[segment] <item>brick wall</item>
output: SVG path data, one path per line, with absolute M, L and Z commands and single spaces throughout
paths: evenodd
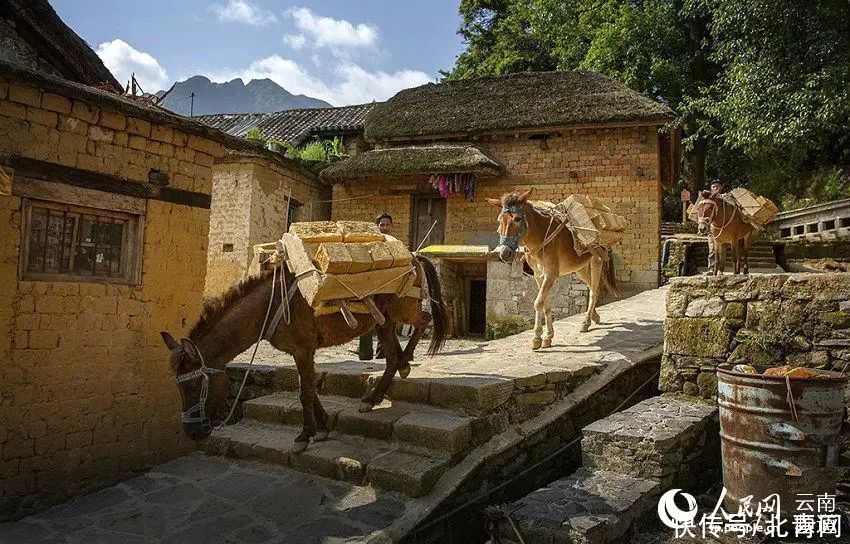
M 324 220 L 330 217 L 329 204 L 325 202 L 331 198 L 331 190 L 313 176 L 267 158 L 251 156 L 229 156 L 215 164 L 213 175 L 213 200 L 210 223 L 208 265 L 205 296 L 213 296 L 225 290 L 233 283 L 243 278 L 253 258 L 253 245 L 278 240 L 285 231 L 284 224 L 288 191 L 292 187 L 292 199 L 299 204 L 294 217 L 294 221 Z
M 494 235 L 498 210 L 486 202 L 487 197 L 498 198 L 506 191 L 534 187 L 533 199 L 558 202 L 574 192 L 601 197 L 616 212 L 628 219 L 628 229 L 620 245 L 614 247 L 614 261 L 617 280 L 625 295 L 657 287 L 660 246 L 660 205 L 661 193 L 658 168 L 658 138 L 656 126 L 633 127 L 565 130 L 561 136 L 549 138 L 544 150 L 538 140 L 529 140 L 526 135 L 483 138 L 474 143 L 504 166 L 505 175 L 494 179 L 485 179 L 479 182 L 474 203 L 456 195 L 448 199 L 445 238 L 446 244 L 480 244 Z M 372 179 L 334 185 L 334 199 L 352 199 L 333 203 L 333 219 L 368 219 L 385 210 L 395 217 L 395 235 L 408 242 L 411 216 L 411 193 L 435 194 L 424 176 L 411 176 L 404 179 Z M 524 311 L 526 303 L 507 304 L 516 294 L 537 287 L 519 275 L 506 273 L 498 292 L 492 293 L 501 304 L 490 307 L 491 288 L 488 284 L 488 311 L 510 306 Z M 586 303 L 586 293 L 571 286 L 559 287 L 564 303 L 553 310 L 560 315 L 572 314 Z
M 83 282 L 20 282 L 18 272 L 22 233 L 22 198 L 0 195 L 0 313 L 0 485 L 0 521 L 40 509 L 70 496 L 120 479 L 129 474 L 180 455 L 191 446 L 183 437 L 179 420 L 180 403 L 159 331 L 168 330 L 180 338 L 199 315 L 204 284 L 209 210 L 153 200 L 146 201 L 141 284 L 133 286 Z M 213 158 L 225 152 L 219 143 L 182 132 L 171 126 L 127 115 L 102 103 L 98 105 L 0 79 L 0 156 L 15 155 L 145 182 L 152 167 L 167 173 L 172 187 L 210 194 Z

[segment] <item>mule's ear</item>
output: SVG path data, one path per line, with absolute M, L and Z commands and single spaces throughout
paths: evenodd
M 167 348 L 171 351 L 181 346 L 167 331 L 161 331 L 161 335 Z
M 500 199 L 490 198 L 486 198 L 487 202 L 492 205 L 495 206 L 500 207 L 503 205 L 502 204 Z
M 201 363 L 202 359 L 199 351 L 196 345 L 189 338 L 185 338 L 181 340 L 181 344 L 184 352 L 193 362 Z
M 519 202 L 524 203 L 530 198 L 534 189 L 533 187 L 532 187 L 520 195 L 519 199 Z
M 700 194 L 701 197 L 707 199 L 712 197 L 713 195 L 713 193 L 711 191 L 707 190 L 703 190 Z

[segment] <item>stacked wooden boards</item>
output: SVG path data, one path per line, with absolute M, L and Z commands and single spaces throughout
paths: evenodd
M 627 220 L 621 215 L 612 213 L 610 208 L 599 199 L 588 195 L 573 194 L 558 204 L 542 201 L 532 201 L 531 204 L 544 215 L 553 216 L 556 223 L 566 220 L 567 226 L 572 232 L 578 249 L 585 250 L 589 248 L 601 246 L 607 247 L 620 242 L 627 227 Z
M 729 192 L 729 197 L 734 200 L 741 210 L 747 221 L 761 228 L 768 223 L 773 220 L 779 211 L 778 207 L 770 200 L 762 196 L 756 194 L 744 188 L 738 187 Z
M 312 307 L 332 311 L 339 306 L 339 300 L 356 301 L 373 294 L 406 294 L 414 284 L 415 270 L 412 263 L 413 257 L 403 242 L 381 233 L 373 223 L 344 221 L 336 222 L 316 222 L 294 223 L 282 239 L 287 265 L 297 279 L 300 292 Z M 360 307 L 354 306 L 354 311 L 359 311 Z

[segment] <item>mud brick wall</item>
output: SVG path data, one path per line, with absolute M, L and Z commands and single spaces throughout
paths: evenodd
M 459 196 L 447 198 L 445 244 L 471 244 L 494 243 L 498 209 L 487 203 L 486 198 L 498 198 L 506 191 L 534 188 L 533 199 L 557 202 L 575 193 L 597 196 L 609 204 L 614 212 L 624 215 L 628 221 L 628 229 L 620 245 L 614 247 L 615 276 L 625 296 L 658 286 L 659 277 L 661 193 L 658 165 L 658 141 L 657 126 L 563 130 L 562 135 L 549 138 L 544 149 L 539 140 L 530 140 L 527 135 L 483 137 L 473 143 L 504 166 L 505 174 L 498 178 L 488 178 L 479 182 L 473 203 Z M 378 178 L 333 185 L 334 199 L 352 199 L 333 203 L 332 212 L 333 219 L 371 219 L 383 210 L 391 213 L 395 221 L 395 236 L 409 242 L 412 194 L 438 195 L 427 183 L 427 176 L 406 176 L 402 179 Z M 537 291 L 529 281 L 513 273 L 498 275 L 499 285 L 493 293 L 494 306 L 490 305 L 490 278 L 488 269 L 488 311 L 498 312 L 514 304 L 512 292 Z M 567 285 L 558 286 L 558 293 L 564 300 L 555 304 L 553 310 L 563 317 L 583 310 L 587 299 L 578 297 L 571 280 L 560 280 Z M 534 300 L 532 295 L 516 306 L 528 306 Z
M 22 240 L 22 197 L 0 196 L 0 341 L 0 521 L 21 516 L 77 494 L 115 481 L 186 452 L 192 446 L 181 434 L 179 398 L 159 331 L 168 330 L 178 337 L 187 332 L 200 312 L 204 283 L 209 210 L 156 200 L 146 200 L 140 285 L 120 285 L 91 282 L 20 281 L 19 263 Z M 158 169 L 169 176 L 171 187 L 211 194 L 213 159 L 225 153 L 221 144 L 163 123 L 147 121 L 138 106 L 111 107 L 118 99 L 103 99 L 95 103 L 0 78 L 0 155 L 24 157 L 147 183 L 149 170 Z
M 826 274 L 785 274 L 750 276 L 689 277 L 672 279 L 667 298 L 667 317 L 665 321 L 665 338 L 660 381 L 661 391 L 678 392 L 714 399 L 717 393 L 716 369 L 719 364 L 750 364 L 756 366 L 776 366 L 785 364 L 841 370 L 850 360 L 850 274 L 830 273 Z
M 209 297 L 220 293 L 243 278 L 253 258 L 253 245 L 278 240 L 285 231 L 285 220 L 287 196 L 291 187 L 293 201 L 298 204 L 293 221 L 325 220 L 330 218 L 330 208 L 326 201 L 332 197 L 330 188 L 318 180 L 316 176 L 267 158 L 251 156 L 229 156 L 217 161 L 213 170 L 213 189 L 209 239 L 208 270 L 204 295 Z

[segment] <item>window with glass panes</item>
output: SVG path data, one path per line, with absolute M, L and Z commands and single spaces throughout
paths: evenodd
M 105 280 L 126 283 L 135 283 L 137 264 L 137 235 L 139 227 L 139 216 L 109 211 L 30 200 L 26 207 L 26 241 L 24 265 L 24 279 L 52 279 L 73 278 L 95 281 Z

